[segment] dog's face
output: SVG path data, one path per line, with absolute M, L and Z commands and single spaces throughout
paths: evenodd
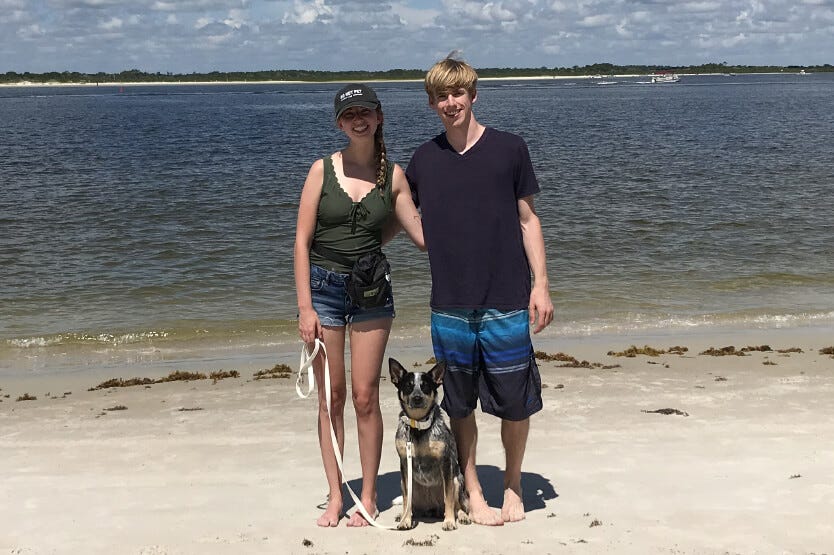
M 410 372 L 394 359 L 389 357 L 389 371 L 392 383 L 397 387 L 400 403 L 407 416 L 417 420 L 423 419 L 436 404 L 438 388 L 442 382 L 446 367 L 444 362 L 438 363 L 429 372 Z

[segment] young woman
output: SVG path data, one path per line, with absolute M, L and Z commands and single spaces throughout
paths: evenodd
M 345 356 L 346 335 L 349 334 L 352 398 L 357 424 L 362 480 L 361 501 L 369 515 L 376 515 L 376 480 L 380 462 L 383 426 L 379 402 L 379 382 L 383 356 L 394 316 L 393 296 L 389 295 L 384 304 L 373 308 L 359 308 L 347 296 L 346 283 L 354 261 L 363 254 L 378 249 L 402 228 L 420 250 L 425 250 L 420 217 L 413 203 L 404 172 L 398 165 L 388 162 L 383 137 L 383 112 L 375 91 L 363 84 L 350 84 L 339 90 L 334 100 L 336 123 L 349 140 L 345 148 L 313 163 L 303 187 L 299 206 L 294 253 L 294 267 L 298 306 L 300 338 L 308 344 L 318 338 L 324 341 L 328 356 L 331 382 L 331 414 L 340 450 L 344 454 L 344 410 L 346 399 Z M 323 361 L 321 353 L 314 364 L 319 399 L 318 420 L 319 442 L 329 491 L 327 508 L 317 521 L 319 527 L 337 526 L 343 511 L 342 481 L 331 442 L 323 376 Z M 348 520 L 348 526 L 368 526 L 358 509 Z

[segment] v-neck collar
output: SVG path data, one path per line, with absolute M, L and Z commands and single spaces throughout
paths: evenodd
M 448 139 L 448 132 L 443 132 L 443 140 L 446 144 L 450 153 L 457 157 L 465 158 L 478 149 L 479 149 L 486 139 L 487 136 L 490 132 L 490 128 L 485 126 L 483 131 L 480 136 L 471 147 L 462 153 L 455 150 Z

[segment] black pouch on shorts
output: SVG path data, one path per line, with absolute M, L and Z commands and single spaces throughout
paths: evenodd
M 390 266 L 384 254 L 380 249 L 362 255 L 354 265 L 347 284 L 347 293 L 354 304 L 361 308 L 372 308 L 384 306 L 391 292 Z
M 375 250 L 361 255 L 354 263 L 346 284 L 346 291 L 352 303 L 356 306 L 367 309 L 384 306 L 391 292 L 391 285 L 390 266 L 384 253 L 380 250 Z M 344 257 L 337 253 L 314 243 L 312 248 L 321 256 L 343 264 L 349 264 Z

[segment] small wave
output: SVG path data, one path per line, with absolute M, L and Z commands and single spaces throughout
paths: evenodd
M 40 336 L 10 339 L 6 341 L 9 346 L 25 349 L 30 348 L 39 348 L 60 345 L 105 345 L 112 346 L 132 344 L 168 338 L 170 334 L 166 331 L 146 331 L 140 332 L 116 334 L 112 333 L 63 333 L 46 336 Z
M 834 311 L 832 312 L 784 314 L 749 314 L 745 313 L 705 314 L 685 316 L 673 315 L 629 314 L 611 318 L 601 318 L 584 321 L 580 320 L 552 325 L 550 332 L 558 335 L 577 336 L 589 336 L 601 334 L 611 334 L 662 331 L 705 329 L 721 327 L 760 328 L 787 328 L 811 326 L 834 323 Z
M 265 340 L 280 340 L 288 333 L 297 333 L 295 320 L 253 320 L 251 321 L 216 322 L 192 321 L 174 326 L 140 330 L 98 331 L 63 332 L 51 334 L 42 334 L 4 339 L 0 345 L 14 349 L 32 349 L 56 347 L 101 348 L 115 347 L 177 345 L 195 342 L 213 342 L 218 343 L 234 339 L 237 343 L 251 338 L 253 343 L 261 343 Z

